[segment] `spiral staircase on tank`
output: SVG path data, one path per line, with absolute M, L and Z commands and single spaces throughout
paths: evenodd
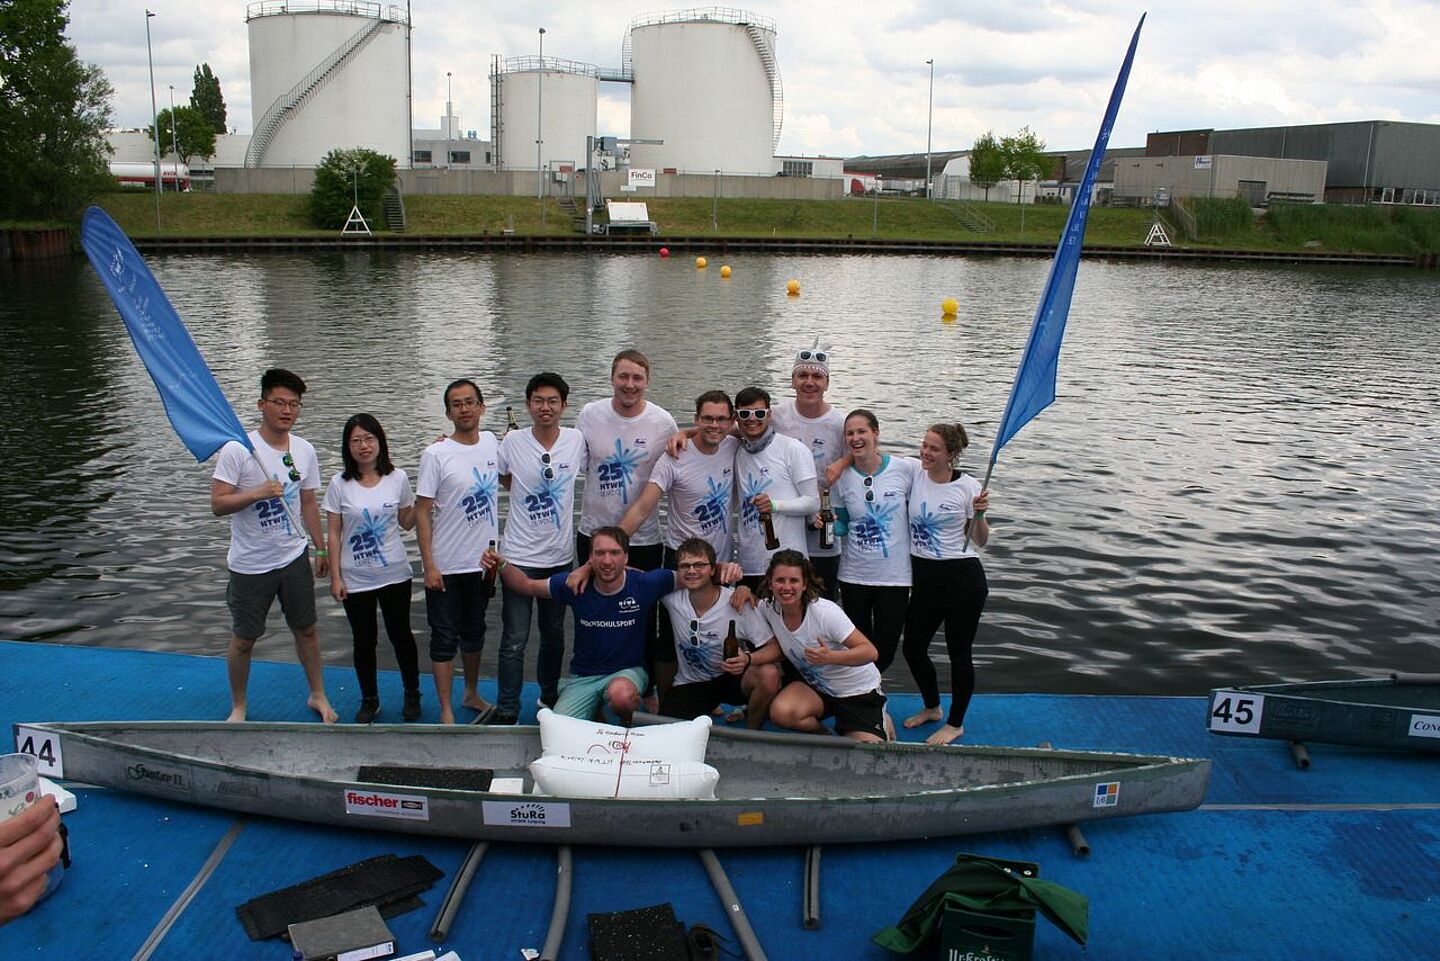
M 378 16 L 348 39 L 271 105 L 257 124 L 244 158 L 244 167 L 255 168 L 262 166 L 265 155 L 280 128 L 300 111 L 311 96 L 323 87 L 340 72 L 341 68 L 373 39 L 388 21 Z

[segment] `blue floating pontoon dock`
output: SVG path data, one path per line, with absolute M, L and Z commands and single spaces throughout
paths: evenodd
M 774 961 L 901 958 L 869 943 L 870 934 L 894 922 L 960 851 L 1040 863 L 1042 875 L 1090 897 L 1090 945 L 1083 949 L 1042 919 L 1037 923 L 1036 959 L 1416 959 L 1440 956 L 1440 764 L 1435 757 L 1312 745 L 1312 769 L 1297 771 L 1284 743 L 1213 737 L 1206 732 L 1206 698 L 980 695 L 966 720 L 972 743 L 1127 751 L 1214 759 L 1207 803 L 1199 811 L 1097 822 L 1084 827 L 1093 855 L 1077 858 L 1059 828 L 883 845 L 831 845 L 822 852 L 819 930 L 802 927 L 804 849 L 718 851 L 762 946 Z M 73 785 L 80 807 L 67 817 L 74 863 L 58 893 L 0 931 L 0 955 L 7 959 L 290 959 L 288 943 L 249 941 L 233 909 L 252 898 L 378 854 L 423 855 L 448 875 L 423 896 L 426 906 L 388 921 L 402 955 L 435 947 L 427 936 L 446 886 L 469 850 L 466 842 L 339 829 L 186 806 Z M 216 658 L 35 643 L 0 642 L 0 746 L 8 750 L 13 722 L 221 719 L 229 705 L 223 662 Z M 685 924 L 704 923 L 729 937 L 731 925 L 696 852 L 592 848 L 574 850 L 574 898 L 560 959 L 587 959 L 585 916 L 669 902 Z M 545 939 L 557 870 L 553 847 L 492 843 L 444 945 L 466 961 L 513 961 Z M 250 680 L 250 715 L 254 720 L 306 721 L 304 680 L 297 665 L 256 662 Z M 327 667 L 327 688 L 343 717 L 358 700 L 350 670 Z M 919 707 L 915 695 L 899 695 L 892 713 L 902 718 Z M 392 675 L 381 679 L 382 698 L 401 687 Z M 427 722 L 436 722 L 434 698 L 426 691 Z

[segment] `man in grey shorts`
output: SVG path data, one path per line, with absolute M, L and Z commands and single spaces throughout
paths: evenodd
M 270 369 L 263 374 L 257 407 L 261 414 L 261 426 L 248 434 L 254 453 L 232 440 L 221 449 L 212 480 L 211 503 L 213 514 L 231 518 L 231 540 L 226 562 L 230 573 L 226 600 L 232 616 L 232 633 L 226 661 L 233 705 L 227 721 L 246 720 L 248 678 L 253 647 L 263 632 L 271 604 L 278 597 L 285 618 L 294 635 L 297 654 L 304 669 L 309 690 L 308 705 L 328 724 L 338 719 L 324 691 L 313 578 L 328 575 L 328 559 L 322 537 L 316 492 L 320 485 L 319 463 L 312 445 L 290 432 L 299 416 L 306 385 L 298 376 L 284 369 Z M 317 547 L 313 577 L 307 554 L 311 542 Z M 305 530 L 296 531 L 290 518 L 298 516 Z

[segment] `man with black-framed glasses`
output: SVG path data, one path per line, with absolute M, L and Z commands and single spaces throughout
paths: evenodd
M 500 482 L 510 492 L 509 507 L 501 540 L 501 553 L 528 577 L 539 581 L 570 570 L 575 548 L 573 519 L 577 477 L 587 469 L 587 445 L 579 429 L 559 426 L 568 401 L 569 385 L 558 373 L 544 372 L 532 376 L 525 388 L 526 406 L 533 423 L 529 430 L 511 430 L 501 442 L 499 453 Z M 564 605 L 547 597 L 531 597 L 503 585 L 502 630 L 498 659 L 498 702 L 490 724 L 515 724 L 518 720 L 524 673 L 524 656 L 530 630 L 532 605 L 538 610 L 539 647 L 536 672 L 543 704 L 555 705 L 564 656 Z
M 286 369 L 269 369 L 262 376 L 257 407 L 261 414 L 261 427 L 249 433 L 254 455 L 237 441 L 229 441 L 220 452 L 212 479 L 211 504 L 214 515 L 231 519 L 231 540 L 226 562 L 230 573 L 226 599 L 232 618 L 232 635 L 226 657 L 232 702 L 228 721 L 246 721 L 248 680 L 253 647 L 265 631 L 265 621 L 276 598 L 292 631 L 309 690 L 308 705 L 328 724 L 338 719 L 324 691 L 313 578 L 328 575 L 328 557 L 321 531 L 317 491 L 320 486 L 319 462 L 312 444 L 290 433 L 301 412 L 305 381 Z M 295 531 L 291 520 L 297 507 L 305 531 Z M 313 575 L 307 555 L 310 542 L 317 548 Z

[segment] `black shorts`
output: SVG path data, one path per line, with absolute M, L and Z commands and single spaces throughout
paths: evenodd
M 674 685 L 666 692 L 661 701 L 659 711 L 661 715 L 678 719 L 687 720 L 709 715 L 718 705 L 745 705 L 749 700 L 742 687 L 742 675 L 723 674 L 706 681 Z
M 883 719 L 886 697 L 877 689 L 863 694 L 837 698 L 816 690 L 824 706 L 824 718 L 835 717 L 835 730 L 839 735 L 857 731 L 872 734 L 883 740 L 888 740 Z

